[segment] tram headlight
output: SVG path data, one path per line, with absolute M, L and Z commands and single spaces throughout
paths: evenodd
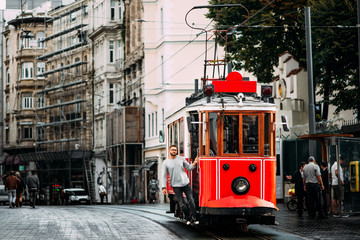
M 235 194 L 240 195 L 246 194 L 249 190 L 250 188 L 250 184 L 248 180 L 246 178 L 242 177 L 236 177 L 232 182 L 232 190 Z

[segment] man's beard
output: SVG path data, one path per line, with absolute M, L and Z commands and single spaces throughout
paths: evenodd
M 175 153 L 171 153 L 169 154 L 174 157 L 178 154 L 177 153 L 173 154 Z

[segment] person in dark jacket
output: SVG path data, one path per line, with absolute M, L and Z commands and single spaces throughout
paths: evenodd
M 15 207 L 16 195 L 16 190 L 20 181 L 15 175 L 15 172 L 13 171 L 11 171 L 9 176 L 7 176 L 5 182 L 5 186 L 8 191 L 9 208 L 11 208 Z
M 304 190 L 303 179 L 303 169 L 306 164 L 305 162 L 301 162 L 299 166 L 299 169 L 289 178 L 291 182 L 295 184 L 295 196 L 297 197 L 298 205 L 297 212 L 299 217 L 301 217 L 303 213 L 303 206 L 304 200 L 306 193 Z
M 17 188 L 16 189 L 16 207 L 22 207 L 23 197 L 23 192 L 25 188 L 25 183 L 19 172 L 16 172 L 15 174 L 16 176 L 20 181 Z
M 328 163 L 326 162 L 321 162 L 321 177 L 323 182 L 324 188 L 324 190 L 322 190 L 323 208 L 324 214 L 325 215 L 327 216 L 329 211 L 329 203 L 330 199 L 329 194 L 329 180 Z
M 37 174 L 35 170 L 33 170 L 31 171 L 32 175 L 27 177 L 27 187 L 29 192 L 30 202 L 30 206 L 34 208 L 35 208 L 36 199 L 36 195 L 39 191 L 40 185 L 39 180 L 37 176 Z

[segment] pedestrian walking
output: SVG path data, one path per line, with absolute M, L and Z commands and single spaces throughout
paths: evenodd
M 323 213 L 323 211 L 321 201 L 321 192 L 324 188 L 324 186 L 321 178 L 321 174 L 319 166 L 315 163 L 315 158 L 311 155 L 308 160 L 308 164 L 304 167 L 303 171 L 304 183 L 304 189 L 307 193 L 307 199 L 308 203 L 307 205 L 309 209 L 309 214 L 310 218 L 314 218 L 316 215 L 316 209 L 319 213 L 318 218 L 326 218 L 326 217 Z
M 297 198 L 297 212 L 299 217 L 302 217 L 303 213 L 303 206 L 305 195 L 306 193 L 304 189 L 303 176 L 303 169 L 306 164 L 305 162 L 301 162 L 299 166 L 299 169 L 291 176 L 287 177 L 291 182 L 295 184 L 295 195 Z
M 106 196 L 106 191 L 105 187 L 104 187 L 102 182 L 100 182 L 99 189 L 99 194 L 101 202 L 102 205 L 104 201 L 104 197 Z
M 30 199 L 30 206 L 34 208 L 35 208 L 36 202 L 36 196 L 39 191 L 40 187 L 40 183 L 38 178 L 37 173 L 35 170 L 32 170 L 31 173 L 32 175 L 27 177 L 27 181 L 26 181 Z
M 333 212 L 333 217 L 340 217 L 340 201 L 344 201 L 344 176 L 342 166 L 344 163 L 344 159 L 341 158 L 339 164 L 336 160 L 331 167 L 332 185 L 332 194 L 333 198 L 332 202 Z M 350 215 L 343 214 L 342 217 L 347 217 Z M 338 164 L 339 166 L 339 171 L 338 168 Z
M 157 199 L 157 197 L 156 196 L 160 189 L 159 188 L 157 181 L 154 176 L 154 178 L 150 180 L 149 185 L 149 197 L 150 195 L 149 203 L 155 203 Z
M 22 207 L 23 199 L 23 193 L 26 186 L 25 187 L 25 183 L 19 172 L 14 173 L 19 180 L 20 181 L 17 188 L 16 189 L 16 203 L 15 201 L 16 207 Z
M 192 194 L 192 190 L 190 185 L 190 181 L 184 169 L 184 168 L 189 171 L 193 170 L 198 162 L 197 156 L 192 164 L 188 163 L 185 158 L 177 155 L 178 149 L 176 145 L 171 145 L 169 149 L 169 157 L 163 162 L 162 173 L 162 190 L 164 195 L 168 194 L 167 193 L 166 185 L 167 181 L 167 174 L 169 174 L 170 180 L 170 185 L 173 189 L 178 200 L 179 204 L 185 216 L 187 223 L 185 224 L 190 225 L 192 221 L 195 225 L 200 223 L 197 219 L 196 208 Z M 184 201 L 183 194 L 184 192 L 185 194 L 190 206 L 190 213 L 187 206 Z
M 9 208 L 13 208 L 15 207 L 16 197 L 16 190 L 20 181 L 15 175 L 15 173 L 14 171 L 10 171 L 10 174 L 6 177 L 5 184 L 5 188 L 8 190 L 8 194 Z
M 329 208 L 329 176 L 328 167 L 328 163 L 323 161 L 321 164 L 320 169 L 321 167 L 321 176 L 324 187 L 324 190 L 322 190 L 322 195 L 323 211 L 325 216 L 328 216 Z

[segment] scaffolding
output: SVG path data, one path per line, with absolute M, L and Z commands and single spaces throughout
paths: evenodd
M 36 87 L 36 97 L 37 101 L 35 110 L 37 122 L 36 127 L 37 130 L 36 143 L 37 148 L 49 151 L 63 151 L 75 149 L 78 150 L 91 150 L 92 145 L 91 138 L 91 93 L 91 88 L 88 65 L 88 59 L 90 48 L 87 39 L 87 25 L 88 10 L 87 1 L 80 1 L 65 7 L 56 9 L 49 13 L 51 18 L 46 23 L 52 23 L 52 35 L 45 37 L 43 42 L 52 46 L 52 50 L 43 55 L 38 57 L 37 62 L 46 61 L 47 70 L 39 76 L 46 78 L 44 82 L 36 82 L 44 85 Z
M 92 161 L 92 88 L 89 64 L 91 53 L 91 49 L 87 40 L 88 26 L 88 0 L 80 0 L 65 6 L 61 6 L 49 12 L 50 19 L 45 22 L 52 27 L 51 35 L 44 38 L 41 42 L 49 46 L 48 51 L 44 54 L 36 58 L 37 62 L 46 62 L 46 71 L 38 75 L 45 81 L 36 81 L 36 102 L 35 106 L 36 126 L 36 152 L 34 156 L 22 157 L 34 160 L 39 167 L 46 166 L 44 170 L 47 174 L 49 183 L 53 181 L 50 172 L 54 166 L 62 166 L 61 162 L 68 163 L 56 170 L 53 175 L 58 175 L 57 181 L 63 182 L 64 187 L 82 187 L 88 190 L 91 200 L 95 200 L 94 178 L 93 173 L 95 168 Z M 45 155 L 49 163 L 42 164 Z M 65 176 L 61 176 L 61 171 L 66 172 Z M 52 152 L 57 157 L 52 157 Z

